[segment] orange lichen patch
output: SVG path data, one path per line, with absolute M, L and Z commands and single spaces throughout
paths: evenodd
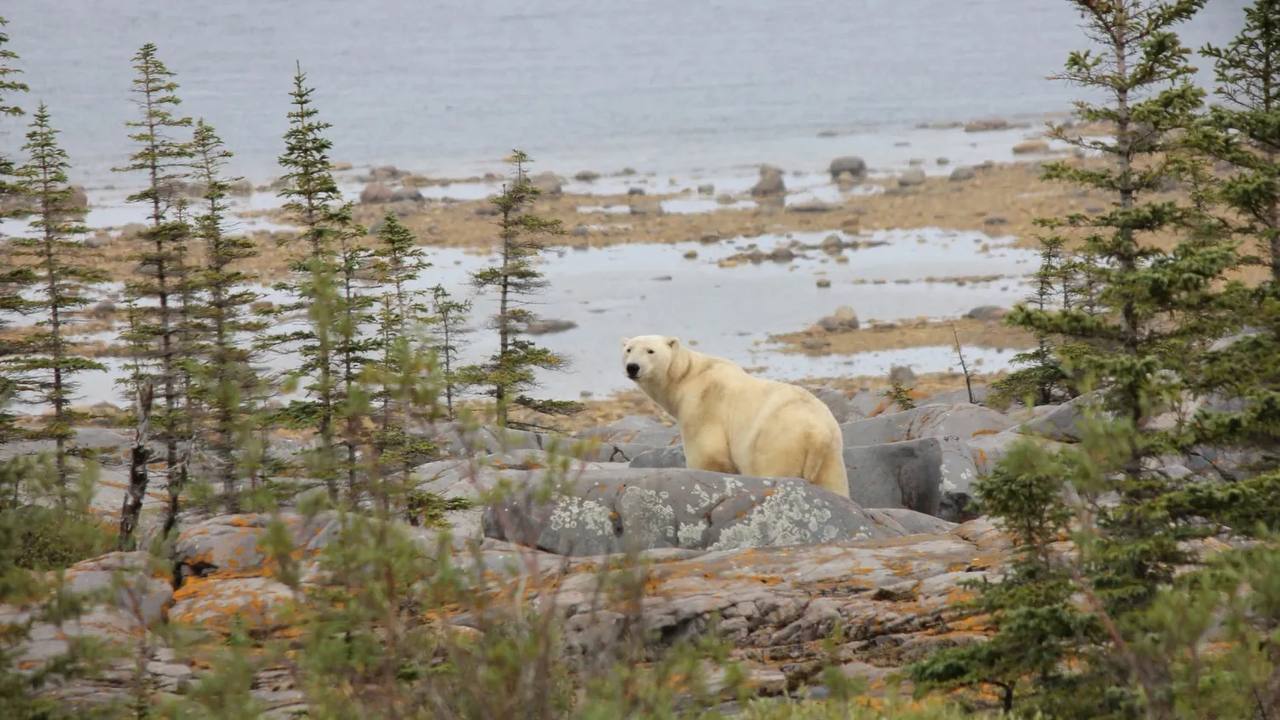
M 946 602 L 950 605 L 957 605 L 966 603 L 971 601 L 978 596 L 976 593 L 966 588 L 958 587 L 950 590 L 946 595 Z
M 980 429 L 972 433 L 972 437 L 975 437 L 985 435 L 993 435 L 998 434 L 1002 431 L 997 429 L 991 428 L 983 428 L 985 429 Z M 985 458 L 985 452 L 984 455 Z
M 911 563 L 905 560 L 895 560 L 891 559 L 883 561 L 883 565 L 897 576 L 902 577 L 906 577 L 912 575 L 915 571 L 915 566 Z

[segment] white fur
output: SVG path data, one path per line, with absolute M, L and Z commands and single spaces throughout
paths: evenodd
M 687 467 L 762 477 L 798 477 L 843 496 L 849 495 L 840 427 L 826 405 L 801 387 L 751 376 L 734 363 L 691 350 L 672 337 L 649 335 L 624 340 L 623 369 L 630 376 L 628 365 L 636 365 L 638 372 L 633 379 L 643 391 L 677 420 L 683 440 Z

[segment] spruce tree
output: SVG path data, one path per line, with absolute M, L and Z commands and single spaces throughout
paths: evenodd
M 1033 404 L 1049 404 L 1068 392 L 1064 387 L 1066 376 L 1055 348 L 1054 338 L 1043 330 L 1035 330 L 1036 346 L 1032 349 L 1015 355 L 1012 363 L 1024 366 L 993 384 L 993 402 L 1004 404 L 1014 401 L 1030 399 Z M 1060 306 L 1066 308 L 1071 306 L 1070 290 L 1065 278 L 1064 239 L 1058 236 L 1041 237 L 1040 265 L 1035 275 L 1034 286 L 1031 296 L 1024 303 L 1032 309 L 1043 312 Z
M 1076 285 L 1095 288 L 1096 301 L 1048 311 L 1024 306 L 1016 309 L 1012 320 L 1036 332 L 1063 336 L 1074 347 L 1069 371 L 1100 386 L 1104 405 L 1121 423 L 1114 437 L 1127 444 L 1117 477 L 1081 491 L 1118 494 L 1122 503 L 1100 511 L 1093 580 L 1114 613 L 1142 606 L 1183 557 L 1170 518 L 1151 503 L 1169 490 L 1167 478 L 1147 471 L 1148 459 L 1179 449 L 1178 431 L 1162 431 L 1153 424 L 1156 417 L 1180 401 L 1193 380 L 1197 362 L 1223 326 L 1217 289 L 1238 260 L 1231 245 L 1216 234 L 1205 232 L 1195 209 L 1158 196 L 1164 185 L 1182 176 L 1189 164 L 1180 135 L 1200 106 L 1202 92 L 1191 85 L 1187 52 L 1171 28 L 1191 17 L 1203 4 L 1202 0 L 1075 2 L 1084 19 L 1085 30 L 1102 50 L 1071 52 L 1061 78 L 1097 93 L 1102 103 L 1077 102 L 1077 116 L 1086 121 L 1113 124 L 1114 138 L 1079 138 L 1058 127 L 1055 136 L 1101 153 L 1102 163 L 1084 168 L 1066 161 L 1047 164 L 1045 178 L 1080 185 L 1111 195 L 1111 208 L 1096 214 L 1080 213 L 1043 223 L 1053 231 L 1079 236 L 1087 262 L 1073 264 Z M 1157 233 L 1181 236 L 1172 250 L 1161 250 Z
M 292 266 L 293 279 L 277 286 L 297 299 L 280 307 L 282 313 L 306 312 L 308 326 L 275 335 L 271 342 L 301 356 L 301 365 L 290 376 L 303 382 L 308 399 L 291 403 L 287 415 L 292 422 L 316 429 L 318 443 L 311 455 L 311 472 L 325 483 L 333 499 L 338 497 L 339 462 L 336 436 L 345 380 L 354 376 L 355 367 L 347 368 L 343 353 L 357 349 L 342 336 L 352 331 L 343 302 L 347 274 L 357 272 L 350 246 L 357 233 L 350 204 L 344 201 L 331 172 L 329 153 L 332 144 L 323 134 L 331 126 L 319 120 L 311 98 L 313 92 L 299 66 L 294 75 L 285 151 L 278 162 L 286 170 L 280 195 L 285 201 L 284 208 L 301 232 L 299 237 L 305 244 L 305 255 Z
M 457 366 L 461 337 L 470 332 L 467 322 L 471 308 L 471 302 L 455 300 L 442 285 L 437 285 L 432 288 L 432 309 L 434 320 L 432 325 L 437 339 L 435 348 L 440 366 L 447 414 L 450 419 L 455 419 L 454 400 L 462 390 L 462 382 Z
M 132 388 L 141 431 L 149 422 L 148 411 L 141 399 L 150 397 L 158 383 L 163 410 L 156 420 L 165 449 L 165 464 L 171 494 L 179 492 L 184 483 L 179 447 L 187 423 L 183 416 L 182 397 L 183 372 L 179 358 L 181 289 L 186 280 L 185 256 L 190 227 L 178 218 L 179 186 L 190 155 L 189 143 L 174 136 L 192 124 L 190 118 L 174 114 L 179 102 L 174 75 L 157 56 L 157 46 L 147 43 L 131 59 L 136 75 L 131 85 L 140 117 L 126 123 L 133 131 L 128 137 L 138 145 L 128 164 L 117 171 L 143 173 L 146 185 L 127 199 L 145 205 L 149 213 L 147 229 L 141 234 L 137 279 L 125 284 L 132 317 L 129 337 L 136 371 Z M 130 492 L 122 517 L 122 543 L 129 538 L 148 483 L 145 457 L 141 466 L 135 462 Z M 159 366 L 144 373 L 141 369 L 154 357 Z
M 68 336 L 77 309 L 89 304 L 93 285 L 106 279 L 102 271 L 91 266 L 84 244 L 76 239 L 88 231 L 81 223 L 83 212 L 75 206 L 66 173 L 70 165 L 66 152 L 60 147 L 47 109 L 42 103 L 34 113 L 24 149 L 29 153 L 29 161 L 18 171 L 22 191 L 34 201 L 36 212 L 31 224 L 37 236 L 9 239 L 14 256 L 26 258 L 33 266 L 29 287 L 36 299 L 24 302 L 24 311 L 39 313 L 38 331 L 23 340 L 21 355 L 7 359 L 6 365 L 39 402 L 48 406 L 51 412 L 37 436 L 55 440 L 55 473 L 60 488 L 66 489 L 70 472 L 68 464 L 69 444 L 74 437 L 74 416 L 70 406 L 76 387 L 74 376 L 87 370 L 101 370 L 104 366 L 77 354 Z
M 495 400 L 495 418 L 499 426 L 527 424 L 509 422 L 509 408 L 514 404 L 540 413 L 561 415 L 576 412 L 580 406 L 572 402 L 534 399 L 522 393 L 536 386 L 535 370 L 559 370 L 568 366 L 565 358 L 538 345 L 525 337 L 525 328 L 536 316 L 526 307 L 530 299 L 547 284 L 534 263 L 541 250 L 539 236 L 563 234 L 560 221 L 541 217 L 530 210 L 540 191 L 529 180 L 525 167 L 531 158 L 516 149 L 507 161 L 513 166 L 513 175 L 500 194 L 491 199 L 499 215 L 499 260 L 497 265 L 474 272 L 471 279 L 478 290 L 497 292 L 498 310 L 491 323 L 498 335 L 498 349 L 486 363 L 467 367 L 463 375 L 469 384 L 489 387 L 488 394 Z
M 389 211 L 377 235 L 379 243 L 374 252 L 373 268 L 381 288 L 375 338 L 381 358 L 370 366 L 376 372 L 375 397 L 379 405 L 376 418 L 377 432 L 375 443 L 378 460 L 374 465 L 380 472 L 398 471 L 404 487 L 408 485 L 412 468 L 434 453 L 434 445 L 413 430 L 414 421 L 432 421 L 438 409 L 434 392 L 438 373 L 435 354 L 428 341 L 428 326 L 435 320 L 426 297 L 431 291 L 415 290 L 410 286 L 431 265 L 411 232 Z
M 9 64 L 17 58 L 17 54 L 5 47 L 9 41 L 9 35 L 3 31 L 7 21 L 0 16 L 0 121 L 13 117 L 21 116 L 24 111 L 7 96 L 27 91 L 27 86 L 17 80 L 20 70 Z M 24 305 L 18 291 L 31 281 L 31 273 L 29 269 L 6 262 L 0 270 L 0 314 L 17 311 Z M 17 385 L 14 379 L 5 374 L 0 374 L 0 444 L 17 435 L 13 416 L 6 408 L 17 392 Z M 21 190 L 15 181 L 13 161 L 0 150 L 0 220 L 7 216 L 6 209 L 20 197 Z M 5 340 L 0 340 L 0 360 L 18 351 L 17 347 Z M 0 331 L 6 326 L 4 320 L 0 319 Z M 5 137 L 5 133 L 0 131 L 0 138 Z
M 196 393 L 209 411 L 206 424 L 207 442 L 213 458 L 212 470 L 228 512 L 239 512 L 240 481 L 245 477 L 247 466 L 254 463 L 251 438 L 260 384 L 253 364 L 252 341 L 254 334 L 262 330 L 262 323 L 251 314 L 251 306 L 260 296 L 248 286 L 250 278 L 240 267 L 258 253 L 252 240 L 227 232 L 228 190 L 234 179 L 225 176 L 225 165 L 232 156 L 212 127 L 201 120 L 196 123 L 193 140 L 193 177 L 204 189 L 203 205 L 194 221 L 195 236 L 203 245 L 207 260 L 195 283 L 206 297 L 197 312 L 195 333 L 206 341 L 195 356 L 201 361 L 196 376 Z
M 1244 329 L 1239 337 L 1214 349 L 1206 360 L 1202 388 L 1238 400 L 1233 404 L 1215 403 L 1202 413 L 1197 430 L 1202 441 L 1213 444 L 1245 445 L 1272 453 L 1259 461 L 1270 466 L 1280 462 L 1271 450 L 1280 434 L 1280 1 L 1258 0 L 1246 9 L 1244 29 L 1224 47 L 1207 46 L 1201 52 L 1215 63 L 1216 101 L 1193 131 L 1191 144 L 1224 170 L 1202 184 L 1207 201 L 1220 208 L 1220 224 L 1240 239 L 1245 248 L 1257 247 L 1261 252 L 1255 261 L 1268 269 L 1268 277 L 1254 287 L 1235 292 L 1236 329 Z

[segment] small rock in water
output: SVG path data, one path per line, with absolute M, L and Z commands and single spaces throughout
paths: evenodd
M 769 259 L 776 262 L 788 262 L 794 259 L 795 255 L 791 249 L 786 247 L 777 247 L 768 254 Z
M 683 258 L 688 259 L 695 259 L 699 256 L 696 250 L 689 250 L 683 254 Z
M 963 181 L 972 179 L 976 176 L 976 172 L 972 167 L 964 166 L 960 166 L 953 169 L 949 177 L 949 181 Z
M 966 318 L 984 321 L 993 321 L 1000 320 L 1008 314 L 1008 310 L 999 306 L 991 305 L 984 305 L 975 307 L 965 314 Z
M 1003 130 L 1009 128 L 1009 122 L 1001 118 L 983 118 L 968 122 L 964 126 L 964 131 L 970 133 Z
M 633 186 L 628 188 L 627 194 L 631 196 L 642 196 L 646 194 L 645 189 L 643 188 Z
M 912 158 L 907 162 L 911 166 L 922 166 L 926 161 L 922 158 Z
M 672 275 L 659 275 L 661 276 L 656 276 L 651 280 L 658 281 L 672 281 Z
M 593 182 L 599 178 L 600 174 L 594 171 L 588 170 L 584 170 L 574 174 L 574 179 L 583 182 Z
M 945 157 L 938 157 L 935 161 L 937 165 L 941 166 L 948 165 L 950 162 L 949 158 Z
M 702 195 L 714 195 L 715 191 L 715 184 L 707 183 L 705 184 L 701 184 L 697 186 L 697 192 Z
M 818 326 L 823 330 L 829 332 L 836 332 L 844 330 L 858 330 L 860 325 L 859 320 L 853 308 L 849 306 L 840 306 L 833 314 L 822 318 L 818 322 Z
M 815 285 L 819 288 L 831 288 L 831 281 L 826 278 L 818 278 Z
M 848 173 L 856 179 L 864 177 L 867 171 L 867 167 L 865 162 L 862 158 L 855 156 L 842 156 L 832 160 L 829 167 L 829 171 L 832 178 L 838 178 L 843 173 Z
M 1050 148 L 1049 144 L 1043 140 L 1029 140 L 1015 144 L 1012 149 L 1013 154 L 1017 155 L 1026 154 L 1043 154 L 1049 152 Z

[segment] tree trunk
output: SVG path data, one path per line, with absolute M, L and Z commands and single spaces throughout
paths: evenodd
M 153 400 L 153 386 L 148 382 L 137 390 L 136 406 L 135 410 L 137 414 L 134 443 L 130 455 L 129 486 L 122 506 L 118 545 L 121 550 L 128 549 L 135 531 L 148 484 L 148 463 L 150 459 L 150 451 L 148 446 L 150 418 Z

